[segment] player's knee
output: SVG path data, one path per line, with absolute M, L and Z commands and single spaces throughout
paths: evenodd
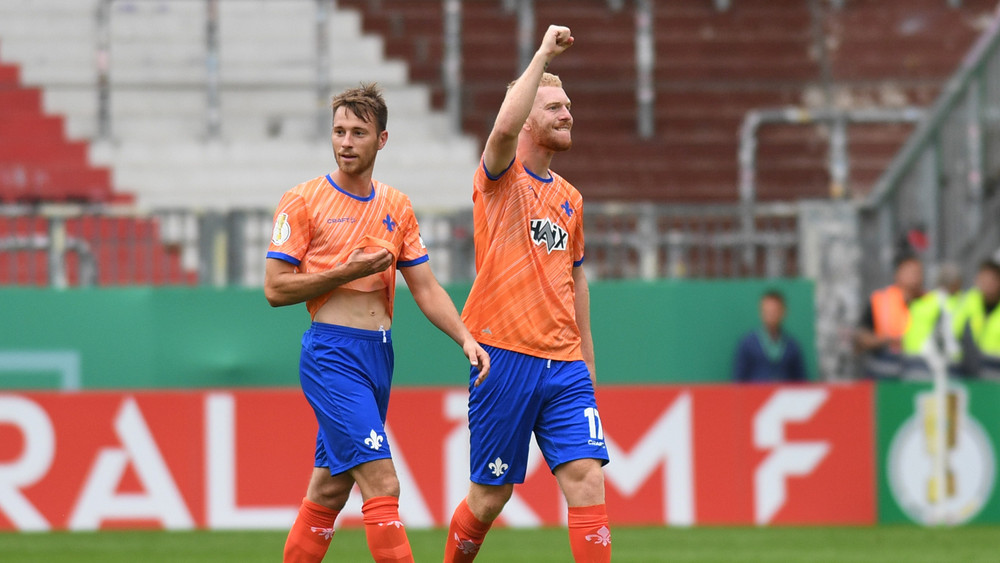
M 350 494 L 351 487 L 335 480 L 315 480 L 310 483 L 306 496 L 311 501 L 334 510 L 340 510 L 345 506 Z
M 473 484 L 468 495 L 467 500 L 470 510 L 476 518 L 483 522 L 491 522 L 497 518 L 512 495 L 513 485 L 488 486 Z
M 398 478 L 394 475 L 387 475 L 381 477 L 372 483 L 372 496 L 385 496 L 400 497 L 400 484 Z
M 400 494 L 400 485 L 398 479 L 393 475 L 381 475 L 376 477 L 365 480 L 358 483 L 362 493 L 365 498 L 389 496 L 398 498 Z
M 351 472 L 364 497 L 369 498 L 383 496 L 399 497 L 400 493 L 400 484 L 390 459 L 367 463 L 357 467 Z

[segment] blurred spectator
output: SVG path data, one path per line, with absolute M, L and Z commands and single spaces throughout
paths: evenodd
M 912 301 L 909 306 L 909 320 L 902 341 L 902 349 L 904 356 L 904 376 L 922 377 L 932 375 L 926 358 L 930 355 L 941 358 L 945 363 L 955 362 L 960 356 L 959 344 L 953 329 L 954 320 L 961 304 L 962 294 L 962 278 L 960 269 L 956 264 L 948 263 L 941 266 L 935 289 Z
M 864 363 L 865 374 L 870 377 L 898 377 L 902 371 L 902 340 L 909 322 L 909 304 L 923 294 L 923 265 L 919 258 L 911 254 L 905 254 L 897 261 L 893 284 L 872 293 L 855 334 L 855 342 L 860 351 L 865 354 Z
M 1000 378 L 1000 303 L 1000 264 L 994 261 L 986 261 L 980 265 L 975 281 L 975 286 L 966 293 L 953 324 L 955 335 L 960 339 L 962 356 L 961 369 L 966 374 L 995 379 Z
M 783 330 L 782 325 L 786 312 L 785 300 L 780 292 L 772 290 L 763 294 L 760 301 L 760 313 L 762 326 L 743 337 L 738 346 L 734 360 L 733 379 L 738 382 L 778 382 L 803 381 L 807 380 L 801 349 L 797 341 Z

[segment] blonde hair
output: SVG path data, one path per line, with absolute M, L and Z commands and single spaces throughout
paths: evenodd
M 539 87 L 562 87 L 562 81 L 558 76 L 547 72 L 544 72 L 539 83 Z M 507 88 L 508 92 L 516 83 L 518 79 L 516 79 L 507 84 Z

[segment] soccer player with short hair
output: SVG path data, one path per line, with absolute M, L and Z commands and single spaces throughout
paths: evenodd
M 394 188 L 371 179 L 377 152 L 387 144 L 387 109 L 379 88 L 371 83 L 333 97 L 332 141 L 337 170 L 301 184 L 285 193 L 278 206 L 266 262 L 265 295 L 272 307 L 305 302 L 313 322 L 302 338 L 300 378 L 304 394 L 319 421 L 314 467 L 308 487 L 284 549 L 284 562 L 317 562 L 323 559 L 334 533 L 334 523 L 356 482 L 364 500 L 362 511 L 368 544 L 375 562 L 413 562 L 412 552 L 398 512 L 399 485 L 384 427 L 393 368 L 391 328 L 397 267 L 401 272 L 419 307 L 431 322 L 460 345 L 482 381 L 489 372 L 489 357 L 464 326 L 452 301 L 432 273 L 409 198 Z
M 566 499 L 571 550 L 576 561 L 610 562 L 611 541 L 605 504 L 603 466 L 609 459 L 594 394 L 595 372 L 589 313 L 589 289 L 584 271 L 583 202 L 579 191 L 548 168 L 555 153 L 570 149 L 572 120 L 569 100 L 558 77 L 545 72 L 550 62 L 575 42 L 567 27 L 550 26 L 525 72 L 509 86 L 475 174 L 473 191 L 477 277 L 463 311 L 463 321 L 491 356 L 493 376 L 477 387 L 470 377 L 469 422 L 471 437 L 471 483 L 468 495 L 455 510 L 448 533 L 444 562 L 472 562 L 488 531 L 513 493 L 513 485 L 524 481 L 532 432 Z

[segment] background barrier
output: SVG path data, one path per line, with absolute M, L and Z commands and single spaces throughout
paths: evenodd
M 6 322 L 0 328 L 0 388 L 85 388 L 90 389 L 197 388 L 245 386 L 297 386 L 300 338 L 310 321 L 303 305 L 271 309 L 260 289 L 218 288 L 189 288 L 72 289 L 66 290 L 0 288 L 0 309 Z M 730 378 L 733 353 L 741 335 L 757 326 L 759 294 L 772 286 L 784 292 L 790 307 L 786 326 L 801 342 L 811 378 L 817 376 L 811 282 L 802 280 L 728 281 L 604 282 L 591 284 L 592 318 L 601 382 L 630 382 L 725 381 Z M 396 355 L 396 385 L 465 385 L 468 367 L 458 347 L 424 318 L 405 289 L 398 292 L 393 332 Z M 460 310 L 470 286 L 449 286 L 449 292 Z
M 880 473 L 879 478 L 879 521 L 888 523 L 915 522 L 923 524 L 1000 523 L 1000 492 L 996 486 L 997 449 L 1000 444 L 1000 415 L 996 407 L 1000 402 L 1000 386 L 996 382 L 951 380 L 947 403 L 945 475 L 946 481 L 944 503 L 933 504 L 932 459 L 935 427 L 933 390 L 930 384 L 887 382 L 878 386 L 876 403 Z
M 950 404 L 946 499 L 934 504 L 931 471 L 932 394 L 928 385 L 862 382 L 850 384 L 760 385 L 607 385 L 598 389 L 599 425 L 596 438 L 606 441 L 612 461 L 605 469 L 609 514 L 616 524 L 717 525 L 866 525 L 880 523 L 1000 524 L 1000 494 L 995 487 L 998 415 L 992 407 L 1000 397 L 1000 385 L 980 381 L 953 387 Z M 0 392 L 0 530 L 86 530 L 121 527 L 284 529 L 291 523 L 310 472 L 316 427 L 312 413 L 298 389 L 153 390 L 149 391 Z M 460 387 L 396 388 L 391 399 L 386 434 L 377 438 L 391 448 L 402 486 L 401 515 L 410 527 L 441 527 L 468 489 L 467 391 Z M 532 446 L 526 478 L 502 516 L 501 526 L 560 525 L 565 513 L 562 498 L 537 448 Z M 361 500 L 352 496 L 339 524 L 360 525 Z
M 123 527 L 284 529 L 292 522 L 311 470 L 316 427 L 310 408 L 297 390 L 231 390 L 0 393 L 0 530 L 97 529 Z M 606 441 L 612 462 L 605 468 L 609 517 L 618 524 L 874 524 L 876 503 L 871 384 L 846 385 L 796 385 L 607 386 L 597 391 L 602 431 L 591 438 Z M 395 389 L 390 404 L 386 433 L 375 441 L 390 446 L 401 483 L 400 517 L 411 527 L 444 526 L 468 487 L 467 391 L 459 387 Z M 532 446 L 525 479 L 502 514 L 499 526 L 564 525 L 565 508 L 559 491 L 538 449 Z M 360 525 L 361 503 L 357 492 L 341 514 L 339 525 Z

